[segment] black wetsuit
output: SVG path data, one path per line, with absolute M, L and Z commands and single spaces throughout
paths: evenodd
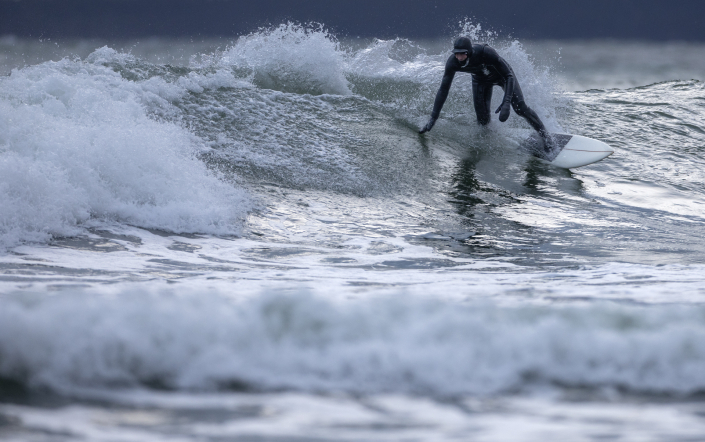
M 485 44 L 472 44 L 472 51 L 466 60 L 461 62 L 453 55 L 447 60 L 443 78 L 435 100 L 431 118 L 435 121 L 438 117 L 447 97 L 452 82 L 456 72 L 463 72 L 472 74 L 472 86 L 474 106 L 478 121 L 482 126 L 489 123 L 491 114 L 490 110 L 493 86 L 500 86 L 504 91 L 503 103 L 509 101 L 516 114 L 523 117 L 544 139 L 548 134 L 544 125 L 534 111 L 526 105 L 520 86 L 511 67 L 494 49 Z

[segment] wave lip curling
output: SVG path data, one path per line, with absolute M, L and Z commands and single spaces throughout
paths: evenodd
M 144 81 L 129 81 L 105 64 L 105 57 L 117 56 L 113 50 L 102 48 L 92 55 L 96 63 L 64 59 L 13 71 L 10 76 L 0 79 L 0 190 L 0 245 L 10 247 L 25 241 L 45 241 L 54 236 L 76 235 L 88 220 L 117 221 L 142 227 L 181 232 L 236 234 L 240 232 L 242 219 L 251 205 L 249 194 L 213 174 L 197 157 L 206 148 L 200 139 L 178 124 L 155 116 L 157 112 L 169 112 L 170 100 L 186 92 L 184 87 L 155 78 Z

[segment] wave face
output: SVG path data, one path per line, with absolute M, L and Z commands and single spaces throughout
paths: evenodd
M 662 232 L 663 218 L 699 219 L 702 190 L 702 82 L 677 80 L 629 89 L 562 93 L 556 68 L 538 66 L 520 42 L 501 40 L 494 34 L 466 24 L 463 33 L 494 45 L 515 69 L 527 100 L 551 130 L 578 133 L 603 140 L 619 150 L 610 160 L 590 167 L 579 181 L 525 161 L 512 147 L 528 133 L 528 125 L 514 114 L 507 123 L 478 128 L 470 101 L 470 76 L 458 75 L 439 122 L 426 138 L 415 133 L 428 118 L 447 54 L 447 44 L 437 51 L 403 39 L 356 44 L 339 42 L 325 30 L 289 24 L 243 36 L 225 49 L 192 57 L 188 66 L 161 64 L 103 47 L 81 60 L 68 58 L 15 70 L 0 80 L 0 138 L 2 169 L 0 236 L 3 246 L 78 234 L 91 223 L 113 221 L 174 232 L 242 234 L 245 217 L 257 203 L 270 204 L 270 196 L 257 189 L 270 184 L 285 189 L 388 199 L 429 205 L 432 212 L 451 211 L 451 221 L 494 236 L 509 228 L 514 236 L 525 234 L 511 223 L 536 216 L 536 204 L 562 211 L 559 236 L 579 228 L 588 229 L 610 217 L 626 213 L 632 223 L 661 233 L 687 248 L 695 247 L 680 234 L 681 226 Z M 610 194 L 600 193 L 605 181 L 613 184 Z M 631 229 L 623 237 L 631 241 L 639 229 Z M 588 215 L 587 221 L 574 216 L 577 211 Z M 606 203 L 598 211 L 590 201 Z M 493 101 L 498 104 L 501 92 L 498 88 Z M 651 225 L 645 218 L 660 219 Z
M 237 302 L 224 294 L 197 292 L 182 296 L 135 291 L 101 297 L 75 291 L 34 303 L 4 300 L 0 316 L 0 376 L 65 392 L 78 388 L 155 386 L 171 389 L 206 391 L 221 390 L 277 390 L 417 393 L 435 396 L 486 395 L 524 392 L 541 385 L 574 388 L 614 388 L 642 394 L 687 395 L 705 391 L 705 310 L 700 306 L 661 306 L 657 308 L 595 304 L 589 307 L 504 306 L 483 302 L 462 303 L 396 295 L 342 303 L 300 292 L 290 296 L 264 294 L 258 298 Z
M 463 33 L 494 45 L 514 68 L 528 102 L 553 131 L 574 132 L 604 140 L 619 150 L 610 160 L 591 167 L 582 183 L 525 162 L 512 146 L 529 133 L 527 123 L 514 115 L 507 123 L 478 128 L 470 103 L 470 76 L 458 75 L 439 122 L 429 136 L 419 137 L 416 132 L 429 115 L 447 53 L 445 45 L 439 53 L 402 39 L 353 45 L 339 42 L 325 30 L 289 24 L 243 36 L 225 49 L 192 57 L 189 66 L 158 64 L 104 47 L 81 60 L 68 58 L 15 70 L 0 81 L 0 138 L 2 169 L 0 236 L 3 246 L 78 234 L 91 223 L 111 221 L 175 232 L 241 234 L 245 217 L 258 201 L 269 205 L 269 196 L 257 190 L 265 184 L 298 191 L 318 191 L 367 198 L 372 197 L 430 205 L 433 211 L 452 211 L 452 222 L 490 233 L 511 228 L 516 236 L 524 233 L 506 223 L 537 215 L 530 205 L 551 205 L 564 213 L 562 235 L 575 228 L 589 228 L 610 215 L 610 206 L 593 211 L 595 196 L 642 226 L 644 217 L 699 217 L 702 194 L 702 82 L 676 80 L 633 89 L 562 93 L 557 75 L 550 67 L 538 67 L 519 41 L 500 41 L 495 34 L 467 24 Z M 620 191 L 599 194 L 604 182 L 627 186 L 632 194 L 648 189 L 648 198 L 619 198 Z M 590 222 L 577 219 L 571 214 L 588 209 Z M 659 222 L 641 227 L 660 230 Z M 487 222 L 487 207 L 495 216 Z M 502 98 L 496 89 L 495 104 Z

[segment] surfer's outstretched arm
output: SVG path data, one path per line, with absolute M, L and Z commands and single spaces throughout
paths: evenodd
M 424 133 L 430 130 L 434 125 L 447 98 L 455 73 L 455 69 L 449 69 L 448 64 L 447 65 L 441 83 L 441 85 L 437 93 L 434 103 L 434 107 L 428 122 L 418 133 Z

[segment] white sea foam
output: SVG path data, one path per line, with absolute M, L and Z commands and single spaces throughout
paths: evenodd
M 263 388 L 289 388 L 307 391 L 412 392 L 435 395 L 484 394 L 519 391 L 531 386 L 555 383 L 567 386 L 625 388 L 638 392 L 688 394 L 705 390 L 705 311 L 701 306 L 628 306 L 606 303 L 583 306 L 503 306 L 489 302 L 461 302 L 396 295 L 344 301 L 303 294 L 261 296 L 237 300 L 219 293 L 198 291 L 176 294 L 123 290 L 108 297 L 77 292 L 39 299 L 6 297 L 0 300 L 0 376 L 23 382 L 57 388 L 127 386 L 153 383 L 179 389 L 205 390 L 243 384 Z
M 304 83 L 265 83 L 271 64 L 223 61 L 188 68 L 149 63 L 103 47 L 86 60 L 37 65 L 0 80 L 0 231 L 9 242 L 82 232 L 82 227 L 100 225 L 79 238 L 19 246 L 0 256 L 0 385 L 47 386 L 68 394 L 67 407 L 0 403 L 0 438 L 85 440 L 108 439 L 152 440 L 238 438 L 361 440 L 451 439 L 459 434 L 479 440 L 559 440 L 607 438 L 695 440 L 702 434 L 705 361 L 705 327 L 700 204 L 702 191 L 702 82 L 675 81 L 626 91 L 592 91 L 567 95 L 572 104 L 560 121 L 619 148 L 611 159 L 571 173 L 509 157 L 468 155 L 468 150 L 500 148 L 518 119 L 491 125 L 492 137 L 476 136 L 467 76 L 457 78 L 440 123 L 428 137 L 418 137 L 411 122 L 427 118 L 452 38 L 437 53 L 418 51 L 407 41 L 374 42 L 362 58 L 340 50 L 317 34 L 308 42 L 331 70 L 319 77 L 304 60 L 290 60 L 282 82 L 300 75 Z M 195 231 L 237 230 L 241 193 L 213 177 L 193 155 L 212 145 L 205 163 L 217 167 L 213 152 L 227 153 L 224 169 L 249 182 L 267 206 L 248 217 L 252 236 L 234 239 L 208 235 L 168 236 L 125 224 L 168 226 L 184 216 Z M 556 111 L 549 74 L 529 57 L 537 52 L 480 32 L 474 39 L 491 43 L 514 66 L 532 108 Z M 587 60 L 577 68 L 594 85 L 619 85 L 622 76 L 589 64 L 623 43 L 572 46 Z M 344 192 L 401 180 L 418 183 L 419 192 L 359 198 Z M 631 66 L 632 86 L 685 77 L 634 67 L 634 57 L 617 57 Z M 337 82 L 342 70 L 354 95 L 316 95 Z M 660 46 L 664 64 L 683 60 L 682 47 Z M 245 387 L 275 390 L 270 394 L 223 394 L 224 389 Z M 639 393 L 664 393 L 669 396 L 620 397 L 619 388 Z M 174 388 L 169 392 L 127 388 L 138 385 Z M 635 45 L 639 52 L 654 53 L 653 45 Z M 179 45 L 165 40 L 165 53 Z M 342 390 L 364 394 L 325 394 Z
M 297 93 L 349 95 L 350 91 L 342 69 L 345 54 L 341 51 L 335 38 L 321 27 L 304 26 L 289 23 L 270 29 L 264 29 L 240 38 L 223 53 L 218 65 L 249 69 L 255 82 L 265 88 Z
M 51 236 L 73 235 L 78 232 L 81 224 L 91 218 L 115 220 L 140 226 L 182 232 L 238 233 L 240 220 L 250 205 L 246 192 L 215 177 L 195 156 L 205 148 L 198 138 L 177 124 L 160 120 L 149 114 L 168 115 L 172 106 L 170 101 L 195 88 L 216 87 L 235 80 L 223 73 L 183 78 L 177 83 L 169 83 L 159 77 L 139 82 L 126 80 L 103 63 L 124 61 L 125 56 L 106 47 L 98 50 L 84 62 L 65 59 L 13 71 L 10 76 L 0 79 L 0 222 L 0 245 L 9 246 L 25 241 L 45 240 Z

